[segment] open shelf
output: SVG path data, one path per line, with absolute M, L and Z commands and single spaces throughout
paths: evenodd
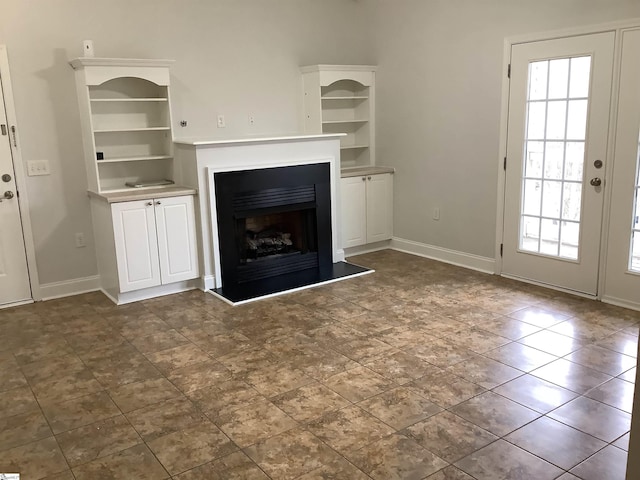
M 351 96 L 325 96 L 321 97 L 321 100 L 341 101 L 342 100 L 364 100 L 370 98 L 366 95 L 353 95 Z
M 113 102 L 119 102 L 117 103 L 124 102 L 166 102 L 169 100 L 166 98 L 91 98 L 90 101 L 99 103 L 104 102 L 108 103 Z
M 160 160 L 171 159 L 172 157 L 168 155 L 142 155 L 140 156 L 117 157 L 115 158 L 106 158 L 102 160 L 97 160 L 97 164 L 108 163 L 130 162 L 141 161 L 155 161 Z
M 166 131 L 170 130 L 170 127 L 137 127 L 135 128 L 120 128 L 108 129 L 94 130 L 94 133 L 98 134 L 103 133 L 111 133 L 134 132 L 157 131 Z
M 340 124 L 359 123 L 365 123 L 369 121 L 366 119 L 346 119 L 344 120 L 323 120 L 322 123 L 325 124 Z

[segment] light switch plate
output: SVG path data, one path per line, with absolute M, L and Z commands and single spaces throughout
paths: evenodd
M 94 50 L 93 41 L 91 40 L 84 40 L 83 43 L 83 56 L 86 57 L 94 57 Z
M 33 161 L 27 161 L 27 176 L 37 176 L 50 175 L 49 163 L 48 160 L 37 160 Z

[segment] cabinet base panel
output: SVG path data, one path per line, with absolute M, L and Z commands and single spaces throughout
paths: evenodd
M 129 292 L 121 293 L 114 295 L 103 288 L 100 289 L 108 298 L 118 305 L 126 304 L 148 299 L 187 291 L 197 289 L 198 287 L 197 279 L 173 283 Z
M 373 270 L 345 262 L 337 262 L 332 265 L 332 271 L 326 275 L 322 275 L 315 269 L 301 271 L 275 277 L 268 282 L 261 281 L 242 284 L 241 288 L 229 289 L 224 287 L 212 289 L 209 291 L 217 297 L 232 305 L 238 305 L 266 298 L 293 292 L 358 276 L 373 273 Z

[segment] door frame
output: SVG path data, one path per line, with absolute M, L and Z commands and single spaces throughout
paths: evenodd
M 37 269 L 34 240 L 30 217 L 30 210 L 26 184 L 26 174 L 21 153 L 21 142 L 19 134 L 15 136 L 15 142 L 9 141 L 12 155 L 15 178 L 18 192 L 18 200 L 23 233 L 32 300 L 5 305 L 3 308 L 21 304 L 30 303 L 42 299 Z M 0 45 L 0 80 L 4 94 L 4 101 L 8 124 L 16 127 L 17 132 L 21 132 L 17 126 L 17 118 L 10 74 L 7 50 L 5 45 Z
M 498 164 L 495 264 L 495 274 L 503 275 L 503 265 L 501 253 L 501 247 L 504 242 L 504 215 L 506 176 L 506 171 L 504 167 L 507 149 L 510 81 L 507 75 L 511 59 L 512 47 L 517 44 L 549 40 L 607 32 L 615 32 L 611 103 L 609 117 L 609 138 L 605 164 L 609 166 L 604 173 L 604 184 L 611 184 L 613 170 L 615 166 L 613 162 L 615 147 L 614 137 L 610 134 L 615 133 L 617 117 L 619 89 L 619 75 L 621 56 L 621 30 L 640 27 L 640 18 L 630 20 L 611 22 L 602 24 L 508 37 L 503 41 L 503 74 L 502 78 L 500 132 Z M 600 250 L 598 269 L 599 269 L 597 295 L 593 296 L 556 286 L 544 285 L 546 287 L 584 297 L 601 299 L 604 290 L 606 259 L 611 202 L 611 188 L 606 188 L 604 192 Z M 518 278 L 522 282 L 543 285 L 534 281 Z

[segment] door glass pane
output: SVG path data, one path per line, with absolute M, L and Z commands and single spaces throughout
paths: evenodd
M 530 141 L 526 143 L 527 147 L 525 154 L 525 176 L 529 178 L 542 178 L 542 171 L 544 151 L 544 142 Z
M 560 256 L 566 258 L 577 260 L 578 256 L 579 232 L 579 224 L 576 222 L 561 222 L 561 233 Z
M 633 211 L 631 235 L 631 245 L 629 259 L 629 268 L 631 271 L 640 272 L 640 139 L 639 144 L 635 185 L 634 206 Z
M 520 250 L 575 260 L 579 259 L 581 211 L 585 147 L 591 65 L 591 56 L 578 57 L 530 62 L 529 67 L 529 80 L 527 104 L 526 148 L 524 153 L 520 233 Z M 637 251 L 640 256 L 640 247 Z

